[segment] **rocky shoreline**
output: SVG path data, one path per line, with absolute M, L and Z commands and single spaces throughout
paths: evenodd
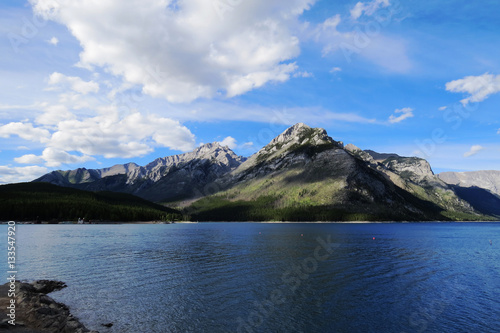
M 43 280 L 39 280 L 31 283 L 15 282 L 15 326 L 10 323 L 9 312 L 9 308 L 12 298 L 8 296 L 11 291 L 10 283 L 5 284 L 0 286 L 0 331 L 18 332 L 27 333 L 100 333 L 88 329 L 76 318 L 70 312 L 69 308 L 64 304 L 57 302 L 46 294 L 62 289 L 66 287 L 66 283 L 59 281 Z

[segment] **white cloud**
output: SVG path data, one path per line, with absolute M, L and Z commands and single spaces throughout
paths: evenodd
M 50 147 L 66 151 L 77 151 L 84 155 L 102 155 L 106 158 L 113 158 L 118 157 L 127 158 L 145 155 L 153 151 L 155 146 L 167 147 L 174 150 L 187 151 L 194 149 L 194 135 L 177 121 L 155 115 L 143 115 L 139 113 L 135 113 L 120 117 L 117 111 L 111 111 L 107 114 L 86 118 L 82 120 L 72 119 L 60 122 L 50 141 Z
M 57 46 L 59 42 L 59 41 L 56 37 L 52 37 L 50 40 L 47 40 L 47 44 L 48 43 L 52 45 Z
M 188 102 L 198 98 L 210 98 L 224 91 L 228 97 L 239 95 L 270 82 L 282 82 L 287 80 L 298 67 L 291 61 L 300 54 L 299 41 L 294 32 L 298 26 L 298 17 L 313 4 L 316 0 L 296 0 L 279 2 L 263 0 L 243 1 L 239 2 L 231 1 L 227 4 L 230 8 L 221 16 L 214 1 L 198 0 L 172 1 L 164 0 L 131 0 L 127 1 L 107 0 L 95 2 L 64 0 L 30 0 L 35 13 L 45 18 L 64 24 L 79 41 L 82 47 L 79 65 L 86 68 L 101 67 L 113 74 L 124 78 L 126 82 L 142 85 L 143 92 L 155 97 L 163 97 L 172 102 Z
M 477 154 L 479 152 L 485 149 L 483 146 L 479 145 L 473 145 L 468 152 L 464 153 L 463 156 L 466 157 L 470 157 Z
M 28 154 L 17 158 L 13 158 L 16 163 L 23 164 L 40 164 L 44 161 L 42 157 L 34 154 Z
M 462 79 L 456 80 L 446 83 L 446 90 L 452 92 L 461 92 L 470 94 L 470 96 L 466 98 L 461 100 L 461 104 L 465 105 L 471 102 L 480 102 L 492 95 L 500 92 L 500 75 L 494 75 L 487 73 L 479 76 L 467 76 Z
M 254 143 L 252 142 L 246 142 L 240 145 L 237 144 L 237 140 L 230 136 L 226 137 L 226 138 L 219 142 L 221 146 L 226 146 L 232 150 L 237 149 L 249 150 L 254 148 Z
M 48 168 L 37 166 L 15 167 L 7 166 L 0 166 L 0 183 L 12 183 L 32 181 L 32 180 L 40 177 L 48 172 Z
M 238 146 L 236 142 L 238 142 L 233 137 L 229 136 L 219 142 L 222 146 L 226 146 L 230 148 L 230 149 L 234 149 Z
M 83 163 L 94 159 L 93 157 L 85 155 L 79 156 L 70 154 L 63 150 L 51 147 L 45 149 L 40 157 L 41 159 L 45 160 L 46 166 L 51 167 L 58 167 L 62 164 L 72 164 Z
M 319 27 L 321 30 L 328 31 L 326 30 L 332 31 L 338 34 L 340 33 L 337 30 L 338 25 L 340 24 L 342 20 L 340 14 L 336 14 L 336 15 L 326 19 L 323 23 L 319 25 Z
M 332 73 L 336 73 L 341 71 L 343 70 L 339 67 L 335 67 L 333 68 L 328 72 Z
M 306 71 L 301 71 L 303 72 L 297 72 L 293 74 L 293 77 L 296 78 L 300 77 L 303 78 L 307 78 L 314 77 L 314 74 Z
M 364 14 L 370 16 L 374 14 L 377 10 L 381 8 L 388 7 L 390 4 L 389 0 L 374 0 L 370 2 L 358 2 L 350 11 L 351 17 L 355 20 L 356 20 Z
M 73 113 L 70 112 L 66 106 L 62 105 L 49 105 L 44 108 L 45 112 L 37 117 L 35 120 L 37 124 L 52 125 L 57 125 L 61 121 L 73 118 L 75 117 Z
M 395 114 L 402 114 L 398 116 L 395 115 L 391 115 L 389 118 L 389 122 L 392 124 L 393 123 L 398 123 L 408 118 L 414 117 L 413 110 L 414 112 L 414 109 L 407 107 L 406 108 L 398 109 L 395 110 Z
M 93 81 L 85 81 L 78 77 L 67 76 L 57 72 L 55 72 L 50 75 L 48 82 L 50 86 L 68 86 L 74 91 L 81 94 L 85 95 L 92 92 L 96 94 L 99 90 L 99 84 Z
M 440 107 L 438 109 L 439 111 L 443 111 L 447 109 L 449 107 L 445 106 Z
M 497 132 L 497 134 L 500 134 L 500 127 Z
M 247 142 L 241 145 L 241 149 L 254 149 L 255 146 L 253 142 Z
M 42 127 L 36 127 L 30 123 L 11 123 L 0 127 L 0 137 L 7 137 L 15 133 L 26 140 L 39 141 L 45 145 L 45 149 L 41 155 L 28 154 L 15 159 L 16 163 L 27 164 L 38 164 L 43 162 L 47 167 L 54 167 L 64 164 L 71 164 L 82 163 L 94 159 L 94 156 L 102 155 L 106 158 L 128 158 L 142 156 L 154 151 L 154 147 L 166 147 L 174 150 L 189 151 L 195 147 L 195 137 L 188 129 L 177 121 L 155 115 L 143 115 L 136 112 L 121 117 L 116 107 L 112 106 L 107 108 L 101 107 L 102 114 L 94 117 L 73 118 L 59 121 L 50 131 Z
M 23 139 L 30 141 L 43 143 L 48 141 L 51 133 L 47 130 L 42 128 L 36 128 L 30 123 L 16 122 L 12 122 L 5 125 L 0 126 L 0 137 L 4 138 L 8 138 L 13 135 L 16 135 Z

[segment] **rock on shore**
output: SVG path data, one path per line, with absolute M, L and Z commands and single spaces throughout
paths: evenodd
M 73 317 L 66 305 L 57 302 L 47 295 L 48 293 L 66 288 L 65 282 L 45 280 L 39 280 L 32 283 L 24 283 L 16 281 L 15 297 L 16 303 L 15 322 L 15 326 L 8 323 L 7 310 L 11 298 L 8 297 L 9 287 L 9 283 L 0 286 L 0 312 L 1 316 L 0 323 L 0 331 L 32 333 L 99 333 L 96 331 L 91 331 L 84 326 L 77 318 Z

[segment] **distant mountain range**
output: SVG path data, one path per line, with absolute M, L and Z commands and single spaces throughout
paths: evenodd
M 228 221 L 271 220 L 311 221 L 320 220 L 392 220 L 396 221 L 447 220 L 471 220 L 498 219 L 500 215 L 500 197 L 494 189 L 498 189 L 498 182 L 481 183 L 475 188 L 462 187 L 460 183 L 452 181 L 449 175 L 435 176 L 427 160 L 414 157 L 402 157 L 396 154 L 382 154 L 369 150 L 364 151 L 351 144 L 345 145 L 329 137 L 324 129 L 312 128 L 299 122 L 285 131 L 248 159 L 237 155 L 230 149 L 217 143 L 203 145 L 192 152 L 158 159 L 143 167 L 132 163 L 94 170 L 82 168 L 69 171 L 55 171 L 41 177 L 35 182 L 48 182 L 56 185 L 91 191 L 112 191 L 133 194 L 148 200 L 179 208 L 193 219 Z M 480 191 L 480 204 L 475 198 L 479 196 L 470 191 Z M 472 175 L 468 184 L 474 184 Z
M 156 202 L 169 202 L 198 196 L 197 190 L 216 180 L 237 167 L 246 159 L 237 155 L 230 149 L 217 143 L 208 143 L 191 152 L 157 159 L 143 167 L 133 163 L 101 169 L 89 169 L 81 168 L 69 171 L 54 171 L 39 178 L 35 182 L 46 182 L 61 186 L 70 187 L 91 191 L 107 191 L 122 192 L 136 195 L 145 199 Z
M 500 171 L 494 171 L 490 170 L 488 171 L 460 172 L 445 172 L 438 174 L 439 178 L 449 184 L 464 187 L 477 187 L 485 189 L 499 196 L 500 196 Z

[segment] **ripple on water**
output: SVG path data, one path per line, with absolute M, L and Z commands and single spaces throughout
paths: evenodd
M 242 321 L 256 332 L 500 332 L 500 255 L 497 247 L 500 224 L 293 224 L 211 224 L 82 226 L 19 226 L 19 276 L 26 280 L 45 278 L 64 280 L 69 287 L 52 294 L 56 299 L 69 305 L 72 310 L 89 328 L 102 330 L 101 323 L 114 322 L 113 327 L 105 330 L 110 333 L 147 332 L 236 332 Z M 318 245 L 316 238 L 330 236 L 339 246 L 309 274 L 297 270 L 306 258 L 314 258 L 314 250 Z M 282 301 L 277 304 L 269 301 L 276 291 L 280 293 Z

